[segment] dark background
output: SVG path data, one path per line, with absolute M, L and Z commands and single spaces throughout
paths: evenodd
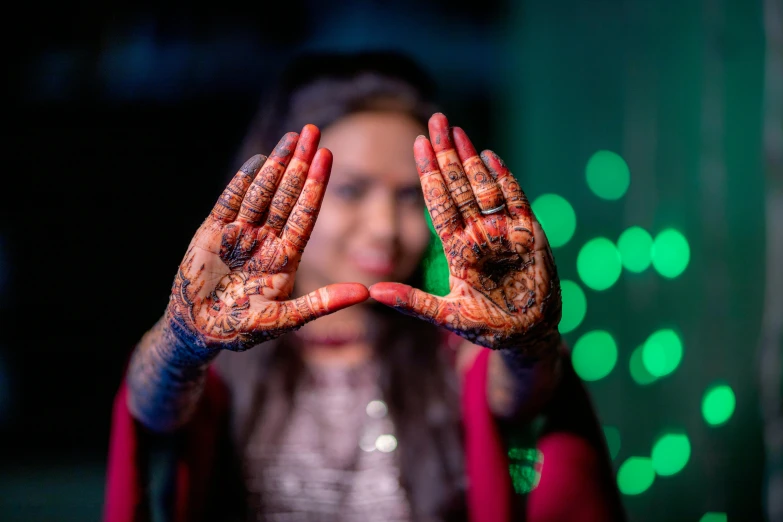
M 390 48 L 410 52 L 436 77 L 446 115 L 467 130 L 479 148 L 494 148 L 511 165 L 531 199 L 552 191 L 570 200 L 579 219 L 574 240 L 554 252 L 563 278 L 579 281 L 574 264 L 579 246 L 597 234 L 616 239 L 622 229 L 635 223 L 652 231 L 676 226 L 690 241 L 691 261 L 683 276 L 666 282 L 652 272 L 624 276 L 609 291 L 588 293 L 588 312 L 583 324 L 566 338 L 572 344 L 589 329 L 606 329 L 617 337 L 621 356 L 612 375 L 590 384 L 603 423 L 619 428 L 623 440 L 614 466 L 634 455 L 649 455 L 652 442 L 667 429 L 685 429 L 691 441 L 691 459 L 680 474 L 660 478 L 643 494 L 623 497 L 633 521 L 698 520 L 707 512 L 727 513 L 729 520 L 761 520 L 765 471 L 756 354 L 762 327 L 766 275 L 765 181 L 762 143 L 765 55 L 762 3 L 733 0 L 681 2 L 605 1 L 592 2 L 482 2 L 465 8 L 449 2 L 274 2 L 231 12 L 218 2 L 207 9 L 28 5 L 16 21 L 21 36 L 11 44 L 5 184 L 0 239 L 0 295 L 3 323 L 0 345 L 0 518 L 7 520 L 98 520 L 101 508 L 111 405 L 129 350 L 163 312 L 174 273 L 190 238 L 241 161 L 236 149 L 269 82 L 293 53 L 309 49 L 347 50 Z M 654 328 L 675 327 L 684 338 L 685 354 L 680 369 L 654 386 L 639 387 L 628 377 L 628 357 Z M 599 148 L 619 151 L 631 167 L 631 189 L 620 202 L 599 201 L 584 185 L 584 164 Z M 729 423 L 713 429 L 703 422 L 699 405 L 705 388 L 718 379 L 730 383 L 737 397 L 737 408 Z

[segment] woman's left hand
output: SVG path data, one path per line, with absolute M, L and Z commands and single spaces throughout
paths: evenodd
M 504 163 L 494 152 L 486 150 L 479 156 L 464 131 L 457 127 L 450 129 L 445 115 L 438 113 L 429 119 L 430 140 L 421 135 L 415 141 L 414 154 L 426 203 L 434 226 L 442 242 L 450 271 L 450 293 L 442 298 L 400 283 L 377 283 L 370 288 L 370 295 L 379 302 L 443 327 L 475 343 L 492 349 L 517 348 L 527 355 L 536 356 L 551 348 L 551 339 L 557 339 L 557 328 L 561 315 L 561 294 L 555 263 L 547 238 L 519 185 Z

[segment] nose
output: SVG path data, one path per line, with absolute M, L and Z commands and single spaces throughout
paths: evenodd
M 396 239 L 398 231 L 397 206 L 395 202 L 394 195 L 389 190 L 378 190 L 372 197 L 367 199 L 366 212 L 363 213 L 364 222 L 363 224 L 367 229 L 374 240 L 386 243 L 393 243 Z

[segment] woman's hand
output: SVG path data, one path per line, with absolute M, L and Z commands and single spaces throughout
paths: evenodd
M 552 349 L 550 340 L 557 338 L 557 328 L 561 315 L 561 302 L 559 282 L 553 257 L 546 237 L 519 185 L 500 158 L 491 151 L 484 151 L 480 157 L 462 129 L 454 127 L 452 135 L 445 115 L 438 113 L 431 117 L 429 123 L 430 140 L 421 135 L 414 143 L 414 154 L 426 203 L 435 228 L 443 244 L 450 271 L 450 293 L 444 297 L 438 297 L 406 285 L 395 283 L 379 283 L 370 287 L 370 295 L 380 302 L 443 327 L 477 344 L 494 349 L 518 347 L 527 355 L 538 355 L 540 351 Z
M 288 300 L 300 258 L 314 226 L 331 170 L 332 154 L 326 149 L 317 150 L 321 132 L 314 125 L 306 125 L 299 136 L 293 131 L 282 138 L 268 159 L 258 155 L 248 160 L 227 187 L 193 238 L 175 277 L 166 317 L 174 334 L 189 347 L 209 350 L 224 349 L 240 351 L 295 329 L 316 318 L 367 299 L 369 293 L 363 285 L 352 283 L 330 285 L 293 300 Z

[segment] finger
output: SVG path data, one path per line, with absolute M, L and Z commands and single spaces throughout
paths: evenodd
M 500 157 L 491 150 L 486 150 L 481 153 L 481 157 L 496 180 L 501 189 L 505 199 L 508 212 L 515 217 L 520 217 L 530 221 L 532 218 L 532 213 L 528 199 L 522 190 L 519 184 Z
M 446 241 L 461 224 L 461 218 L 441 175 L 436 156 L 430 141 L 425 136 L 418 136 L 414 143 L 414 156 L 426 205 L 435 229 L 442 241 Z
M 254 225 L 260 224 L 268 208 L 281 177 L 293 154 L 299 135 L 294 132 L 290 132 L 281 138 L 270 156 L 266 160 L 244 196 L 238 215 L 238 219 Z
M 294 208 L 283 230 L 282 239 L 290 243 L 301 253 L 308 241 L 316 221 L 324 195 L 331 169 L 333 157 L 331 152 L 327 149 L 319 149 L 316 153 L 309 169 L 307 179 Z
M 404 284 L 396 283 L 376 283 L 369 288 L 370 297 L 387 306 L 394 308 L 403 313 L 415 316 L 437 325 L 448 326 L 440 313 L 444 306 L 445 300 L 439 297 Z
M 266 225 L 269 230 L 279 236 L 288 218 L 293 207 L 297 201 L 306 179 L 309 167 L 315 155 L 320 137 L 320 131 L 315 125 L 307 124 L 302 130 L 292 158 L 285 171 L 270 205 Z
M 454 148 L 449 132 L 448 121 L 443 113 L 436 113 L 430 119 L 428 125 L 431 142 L 436 155 L 443 179 L 450 192 L 451 197 L 465 221 L 475 219 L 479 214 L 479 208 L 470 185 Z
M 224 223 L 229 223 L 235 220 L 243 200 L 256 175 L 263 165 L 266 160 L 265 156 L 258 154 L 247 160 L 235 175 L 229 184 L 218 199 L 211 212 L 211 216 L 215 219 Z
M 295 325 L 300 326 L 317 318 L 365 301 L 369 296 L 369 292 L 364 285 L 357 283 L 341 283 L 326 286 L 285 303 L 287 309 L 286 313 L 293 317 Z
M 456 150 L 479 207 L 482 213 L 491 213 L 497 209 L 501 210 L 505 202 L 500 188 L 487 169 L 472 143 L 465 132 L 460 127 L 454 127 L 452 132 Z

